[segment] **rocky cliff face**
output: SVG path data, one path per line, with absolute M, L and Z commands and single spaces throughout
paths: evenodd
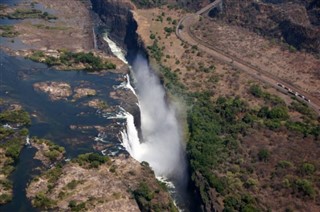
M 141 44 L 136 32 L 137 24 L 134 19 L 131 10 L 134 9 L 134 5 L 128 0 L 91 0 L 93 10 L 98 14 L 101 20 L 102 24 L 109 30 L 109 34 L 110 38 L 118 44 L 121 48 L 134 55 L 139 51 Z M 123 92 L 122 93 L 119 89 L 113 96 L 121 101 L 121 105 L 123 108 L 134 116 L 135 124 L 137 128 L 140 129 L 141 123 L 140 109 L 137 105 L 137 98 L 133 93 Z M 98 37 L 98 45 L 104 49 L 108 49 L 106 42 L 105 43 L 99 34 Z M 139 136 L 141 137 L 141 133 L 139 129 Z
M 313 52 L 319 53 L 320 51 L 320 5 L 319 1 L 313 0 L 301 1 L 303 0 L 262 0 L 264 1 L 246 0 L 241 1 L 233 0 L 225 0 L 224 5 L 223 12 L 218 16 L 226 21 L 230 23 L 239 25 L 250 29 L 260 34 L 275 38 L 281 39 L 298 49 L 306 49 Z
M 130 49 L 137 49 L 137 40 L 138 40 L 135 30 L 136 32 L 137 25 L 133 18 L 133 16 L 130 10 L 134 8 L 134 5 L 130 1 L 126 0 L 91 0 L 93 9 L 100 17 L 103 23 L 109 30 L 109 35 L 111 38 L 113 40 L 125 50 Z

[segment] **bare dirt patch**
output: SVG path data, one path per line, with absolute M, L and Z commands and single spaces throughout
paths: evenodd
M 59 19 L 53 21 L 39 20 L 29 20 L 27 19 L 16 25 L 17 30 L 22 34 L 19 37 L 24 43 L 29 45 L 33 48 L 43 50 L 58 49 L 65 48 L 74 51 L 87 51 L 93 48 L 92 20 L 88 9 L 86 5 L 80 1 L 74 0 L 65 1 L 57 0 L 59 1 L 41 0 L 38 3 L 42 4 L 44 8 L 49 9 L 54 11 L 54 15 Z
M 268 72 L 300 88 L 318 98 L 320 97 L 320 74 L 319 76 L 320 59 L 309 53 L 297 51 L 289 47 L 275 41 L 271 41 L 254 33 L 240 27 L 227 25 L 217 20 L 211 20 L 207 18 L 203 18 L 197 25 L 192 28 L 193 35 L 207 43 L 209 45 L 211 45 L 232 56 L 240 59 L 260 69 Z

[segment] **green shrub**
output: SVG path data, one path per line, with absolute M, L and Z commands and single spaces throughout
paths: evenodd
M 5 111 L 0 113 L 0 123 L 12 123 L 25 125 L 29 125 L 31 124 L 31 120 L 29 114 L 26 112 L 22 110 L 16 110 L 12 111 Z
M 142 198 L 148 201 L 150 201 L 154 198 L 154 194 L 145 182 L 141 182 L 138 187 L 133 193 L 136 199 Z
M 285 169 L 294 167 L 293 166 L 293 165 L 290 161 L 282 160 L 278 162 L 277 167 L 280 168 Z
M 33 9 L 17 9 L 12 13 L 11 13 L 6 16 L 10 19 L 17 19 L 40 18 L 47 20 L 52 20 L 57 19 L 57 17 L 53 15 L 49 14 L 46 12 L 42 12 L 41 10 Z
M 154 40 L 156 37 L 153 33 L 151 34 L 150 35 L 150 39 Z
M 256 97 L 260 98 L 263 97 L 263 92 L 260 86 L 255 84 L 251 86 L 249 90 L 251 94 L 255 96 Z
M 51 183 L 55 183 L 59 178 L 62 173 L 62 169 L 61 166 L 57 165 L 56 167 L 52 168 L 47 172 L 46 172 L 45 176 L 48 178 L 48 182 Z
M 269 159 L 270 155 L 270 152 L 266 149 L 260 149 L 258 153 L 258 158 L 260 161 L 264 161 L 265 162 Z
M 103 164 L 109 160 L 110 159 L 106 156 L 103 156 L 96 153 L 89 153 L 80 155 L 75 159 L 73 161 L 77 163 L 81 166 L 85 166 L 89 165 L 89 168 L 97 168 L 102 164 Z
M 77 180 L 73 180 L 67 184 L 67 188 L 70 189 L 75 189 L 76 187 L 76 186 L 81 182 Z
M 86 205 L 85 202 L 84 202 L 77 204 L 78 203 L 74 200 L 71 200 L 68 205 L 68 206 L 71 210 L 72 211 L 84 211 L 86 209 Z
M 275 130 L 281 127 L 281 122 L 278 120 L 265 120 L 264 122 L 265 126 L 269 128 L 271 130 Z
M 3 204 L 7 203 L 11 201 L 13 197 L 12 194 L 8 194 L 4 193 L 0 195 L 0 205 Z
M 47 197 L 45 193 L 39 192 L 35 197 L 33 201 L 33 204 L 35 207 L 48 209 L 54 207 L 56 204 L 56 202 Z
M 300 170 L 302 174 L 307 175 L 312 175 L 315 171 L 315 166 L 313 164 L 309 163 L 305 163 L 301 166 Z
M 313 184 L 309 180 L 303 179 L 298 179 L 298 181 L 297 179 L 295 183 L 296 189 L 300 192 L 301 192 L 305 195 L 310 197 L 314 197 L 316 194 Z
M 292 109 L 299 112 L 309 118 L 314 120 L 315 119 L 317 118 L 317 114 L 305 103 L 302 103 L 297 100 L 296 101 L 292 101 L 290 107 L 290 109 Z
M 18 145 L 12 145 L 7 148 L 5 154 L 8 157 L 10 157 L 14 159 L 15 160 L 17 160 L 19 156 L 21 148 L 21 146 L 17 144 Z
M 272 119 L 287 120 L 289 117 L 288 111 L 287 107 L 283 106 L 276 106 L 274 107 L 270 110 L 268 114 L 268 118 Z

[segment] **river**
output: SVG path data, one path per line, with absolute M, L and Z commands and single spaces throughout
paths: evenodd
M 30 137 L 35 136 L 49 139 L 65 148 L 69 159 L 79 154 L 94 151 L 93 143 L 98 141 L 113 143 L 109 153 L 119 153 L 124 152 L 124 148 L 134 158 L 139 161 L 147 161 L 155 172 L 158 179 L 166 183 L 178 206 L 182 209 L 190 208 L 187 201 L 191 198 L 186 197 L 187 175 L 186 164 L 182 134 L 174 106 L 166 101 L 166 93 L 157 75 L 152 71 L 144 54 L 140 53 L 133 55 L 131 51 L 131 59 L 127 59 L 119 47 L 105 36 L 114 54 L 131 68 L 131 75 L 126 76 L 127 81 L 119 85 L 118 74 L 108 73 L 98 76 L 82 71 L 72 71 L 63 72 L 50 68 L 43 64 L 36 63 L 22 58 L 10 56 L 1 51 L 0 56 L 1 69 L 0 82 L 0 97 L 21 104 L 32 116 L 32 124 L 29 129 Z M 70 97 L 67 101 L 51 101 L 46 94 L 40 93 L 33 89 L 33 83 L 46 81 L 62 81 L 68 83 L 74 88 L 79 87 L 85 82 L 98 91 L 98 98 L 104 100 L 111 106 L 116 106 L 120 103 L 109 97 L 109 93 L 115 89 L 125 89 L 137 94 L 141 115 L 141 129 L 142 133 L 140 137 L 135 125 L 135 121 L 133 115 L 121 109 L 118 114 L 111 115 L 107 117 L 99 113 L 95 109 L 87 107 L 83 104 L 89 99 L 73 101 Z M 0 207 L 0 211 L 37 211 L 26 197 L 25 189 L 28 183 L 37 172 L 35 168 L 41 164 L 33 159 L 35 149 L 24 147 L 21 153 L 15 170 L 10 178 L 14 182 L 13 186 L 14 196 L 13 201 Z M 105 132 L 102 137 L 97 138 L 98 132 L 92 129 L 81 132 L 70 129 L 70 125 L 83 126 L 106 126 L 116 121 L 121 126 L 125 125 L 121 133 L 121 140 L 119 140 L 118 133 Z M 10 20 L 1 19 L 0 24 L 14 24 Z M 17 40 L 12 48 L 24 48 Z M 3 39 L 0 44 L 6 44 L 10 47 L 11 43 Z M 130 84 L 132 80 L 135 88 Z M 13 4 L 13 1 L 4 2 Z M 102 153 L 108 153 L 108 149 Z

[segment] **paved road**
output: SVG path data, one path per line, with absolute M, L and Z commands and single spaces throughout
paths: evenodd
M 305 102 L 318 113 L 320 117 L 320 100 L 314 97 L 302 90 L 295 87 L 291 84 L 259 68 L 253 66 L 242 60 L 238 58 L 235 58 L 225 53 L 211 45 L 199 39 L 195 36 L 190 28 L 199 21 L 200 17 L 198 14 L 202 14 L 211 9 L 218 6 L 221 2 L 221 0 L 216 0 L 216 1 L 201 10 L 195 14 L 189 14 L 182 18 L 179 22 L 176 29 L 176 34 L 178 38 L 187 43 L 191 45 L 196 45 L 200 49 L 211 55 L 211 56 L 220 61 L 231 65 L 239 70 L 243 71 L 255 78 L 264 82 L 272 86 L 282 93 L 288 94 L 287 90 L 283 89 L 276 84 L 279 83 L 283 85 L 304 96 L 310 100 L 310 102 L 303 101 Z

